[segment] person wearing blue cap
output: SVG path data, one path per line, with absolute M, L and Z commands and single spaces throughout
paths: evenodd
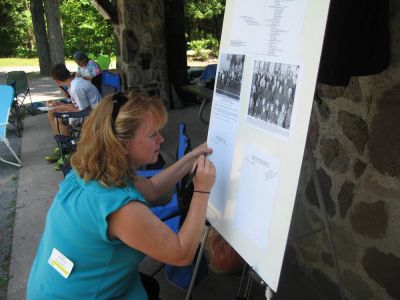
M 87 80 L 93 80 L 91 79 L 101 73 L 101 69 L 99 65 L 94 61 L 89 59 L 85 53 L 81 50 L 77 50 L 79 51 L 74 52 L 73 57 L 74 61 L 77 63 L 78 67 L 77 71 L 75 74 L 76 77 L 81 77 Z

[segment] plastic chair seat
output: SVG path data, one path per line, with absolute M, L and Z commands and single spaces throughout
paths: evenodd
M 0 161 L 14 166 L 21 167 L 21 161 L 12 148 L 8 140 L 6 135 L 7 131 L 7 127 L 11 108 L 13 103 L 14 95 L 14 90 L 12 86 L 6 85 L 0 85 L 0 142 L 3 142 L 12 154 L 17 162 L 18 163 L 0 157 Z

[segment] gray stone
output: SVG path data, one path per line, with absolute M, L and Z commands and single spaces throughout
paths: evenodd
M 335 99 L 342 96 L 344 94 L 346 87 L 342 86 L 335 86 L 327 85 L 320 83 L 319 82 L 317 86 L 318 96 L 321 97 L 332 99 Z
M 316 223 L 322 225 L 322 221 L 321 219 L 314 211 L 310 210 L 308 211 L 308 215 L 313 223 Z
M 322 138 L 321 141 L 321 154 L 324 164 L 329 168 L 335 158 L 337 158 L 339 154 L 339 143 L 337 139 L 336 138 L 332 139 L 328 138 Z
M 305 195 L 307 199 L 310 204 L 319 208 L 320 207 L 319 204 L 318 199 L 315 188 L 313 177 L 310 177 L 309 181 L 306 187 L 305 194 Z
M 323 160 L 325 164 L 331 171 L 335 172 L 344 173 L 348 170 L 349 166 L 349 159 L 346 153 L 341 146 L 339 142 L 336 138 L 334 139 L 329 139 L 325 138 L 321 140 L 321 155 Z
M 310 262 L 315 262 L 313 263 L 319 262 L 319 254 L 315 247 L 313 250 L 307 249 L 301 246 L 299 246 L 300 253 L 305 261 Z
M 322 169 L 318 169 L 317 174 L 318 172 L 318 176 L 322 191 L 322 196 L 324 199 L 325 206 L 327 214 L 331 217 L 333 217 L 336 215 L 336 211 L 335 204 L 332 199 L 331 192 L 332 184 L 332 180 L 326 172 Z
M 338 199 L 340 215 L 343 219 L 346 215 L 348 210 L 351 206 L 353 201 L 354 193 L 354 187 L 355 187 L 354 183 L 347 181 L 345 182 L 344 182 L 340 190 L 338 195 Z
M 393 299 L 400 299 L 400 286 L 399 282 L 400 274 L 400 258 L 390 253 L 388 254 L 380 252 L 376 247 L 367 249 L 362 260 L 362 266 L 369 276 L 371 278 L 381 286 L 386 289 L 387 293 L 393 297 Z
M 294 238 L 298 237 L 296 236 L 301 236 L 313 230 L 311 224 L 306 216 L 305 212 L 306 210 L 305 205 L 300 201 L 296 201 L 295 204 L 293 211 L 290 229 L 290 235 Z
M 368 146 L 372 165 L 380 172 L 383 174 L 387 173 L 391 176 L 400 177 L 400 128 L 399 124 L 400 108 L 400 103 L 399 99 L 400 91 L 400 84 L 398 84 L 384 94 L 383 99 L 378 99 L 378 111 L 371 123 L 371 128 L 370 139 Z
M 323 262 L 327 265 L 333 268 L 334 267 L 334 263 L 333 256 L 330 254 L 326 252 L 322 252 L 321 254 L 321 258 L 322 262 Z
M 390 188 L 385 186 L 383 186 L 375 179 L 368 176 L 365 180 L 365 190 L 379 196 L 382 199 L 386 200 L 395 201 L 397 202 L 400 197 L 400 186 L 395 184 L 394 188 Z
M 352 77 L 350 80 L 348 85 L 343 95 L 343 97 L 352 101 L 355 102 L 360 103 L 363 98 L 362 92 L 359 81 L 357 77 Z
M 339 147 L 339 155 L 333 161 L 330 166 L 330 170 L 334 172 L 342 173 L 346 173 L 348 171 L 350 163 L 350 160 L 346 152 L 340 144 Z
M 366 123 L 362 118 L 358 116 L 345 111 L 340 111 L 339 114 L 338 120 L 343 132 L 346 136 L 353 144 L 358 151 L 358 152 L 362 154 L 369 137 L 368 127 Z
M 364 172 L 367 165 L 367 164 L 362 161 L 358 159 L 357 159 L 353 167 L 353 171 L 356 178 L 359 178 Z
M 357 274 L 348 269 L 347 269 L 342 272 L 342 280 L 345 287 L 347 291 L 348 291 L 353 295 L 355 299 L 369 300 L 370 299 L 377 299 L 368 284 Z
M 319 128 L 319 123 L 315 112 L 312 110 L 310 118 L 310 120 L 308 132 L 308 136 L 307 143 L 309 142 L 311 145 L 312 149 L 316 150 L 318 141 L 320 126 Z
M 322 169 L 319 169 L 317 172 L 322 191 L 322 195 L 326 208 L 327 214 L 331 217 L 335 216 L 336 212 L 335 205 L 333 201 L 330 193 L 332 185 L 332 181 L 328 174 Z M 308 200 L 310 204 L 319 208 L 320 208 L 317 195 L 315 188 L 314 182 L 312 176 L 307 185 L 305 193 Z
M 135 90 L 139 89 L 144 91 L 151 95 L 158 95 L 168 107 L 171 104 L 169 100 L 169 85 L 166 48 L 165 31 L 165 9 L 164 2 L 160 1 L 128 0 L 118 0 L 117 3 L 119 24 L 114 26 L 117 42 L 121 55 L 117 58 L 118 66 L 124 79 L 125 84 L 128 90 Z
M 320 270 L 316 269 L 312 269 L 312 275 L 314 278 L 318 286 L 325 297 L 325 299 L 334 300 L 341 299 L 339 288 L 335 282 L 334 282 L 326 275 Z
M 330 111 L 329 106 L 324 102 L 320 102 L 322 103 L 318 104 L 318 110 L 323 121 L 328 121 L 330 117 Z
M 134 62 L 137 53 L 139 48 L 138 40 L 133 30 L 123 30 L 122 35 L 123 42 L 122 43 L 123 47 L 122 48 L 122 59 L 128 63 L 128 64 Z
M 290 244 L 287 244 L 285 252 L 285 256 L 284 261 L 285 259 L 286 263 L 293 264 L 295 264 L 299 262 L 299 260 L 296 249 Z
M 335 231 L 333 235 L 334 236 L 335 248 L 338 258 L 345 261 L 349 264 L 353 266 L 357 263 L 357 255 L 359 251 L 359 246 L 355 244 L 353 240 L 352 241 L 352 236 L 347 233 L 341 229 L 337 227 L 332 227 L 330 228 L 335 229 Z
M 371 238 L 376 239 L 384 237 L 388 226 L 388 213 L 384 201 L 378 201 L 374 203 L 364 203 L 362 202 L 355 205 L 351 213 L 350 218 L 351 224 L 354 231 L 364 236 Z

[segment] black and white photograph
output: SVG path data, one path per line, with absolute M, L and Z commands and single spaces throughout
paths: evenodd
M 243 69 L 245 59 L 245 55 L 231 54 L 220 54 L 219 69 L 217 77 L 216 89 L 216 93 L 222 94 L 234 99 L 239 100 L 240 96 L 241 87 L 242 83 Z
M 289 130 L 291 121 L 294 100 L 299 70 L 299 65 L 293 65 L 256 60 L 254 66 L 250 97 L 248 111 L 248 115 L 262 121 L 273 124 L 284 129 Z

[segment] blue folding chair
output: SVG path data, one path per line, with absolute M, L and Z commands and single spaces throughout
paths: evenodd
M 0 158 L 1 161 L 21 168 L 21 162 L 17 155 L 11 147 L 6 135 L 8 120 L 10 113 L 11 108 L 14 98 L 14 90 L 12 86 L 6 85 L 0 85 L 0 142 L 4 142 L 4 143 L 16 159 L 18 163 L 12 162 L 1 157 Z
M 101 85 L 102 95 L 103 97 L 110 94 L 115 93 L 121 92 L 121 76 L 118 74 L 113 73 L 105 70 L 103 70 L 101 74 L 102 74 L 101 81 Z
M 153 213 L 177 234 L 186 216 L 193 193 L 193 186 L 191 183 L 187 188 L 186 186 L 190 176 L 186 175 L 177 183 L 175 192 L 167 204 L 153 207 L 151 209 Z M 159 269 L 154 272 L 153 276 L 164 267 L 165 276 L 168 281 L 175 286 L 182 289 L 187 289 L 190 284 L 193 272 L 195 261 L 191 265 L 184 267 L 180 267 L 169 265 L 162 265 Z M 179 133 L 177 153 L 176 158 L 178 160 L 191 150 L 191 143 L 189 138 L 186 133 L 186 126 L 184 123 L 180 123 L 179 128 Z M 197 278 L 200 279 L 206 275 L 208 270 L 207 263 L 203 255 L 197 275 Z M 151 177 L 163 170 L 138 170 L 138 174 L 145 177 Z
M 182 181 L 179 181 L 176 186 L 176 190 L 172 196 L 170 202 L 164 205 L 155 206 L 151 208 L 152 212 L 160 219 L 166 223 L 173 231 L 177 233 L 179 229 L 180 225 L 182 211 L 188 208 L 188 204 L 181 198 L 182 192 Z M 186 126 L 183 122 L 179 126 L 179 132 L 178 145 L 176 159 L 178 160 L 182 158 L 185 154 L 191 150 L 190 140 L 186 134 Z M 152 169 L 141 169 L 137 171 L 140 176 L 147 177 L 151 177 L 162 171 L 161 169 L 156 170 Z

